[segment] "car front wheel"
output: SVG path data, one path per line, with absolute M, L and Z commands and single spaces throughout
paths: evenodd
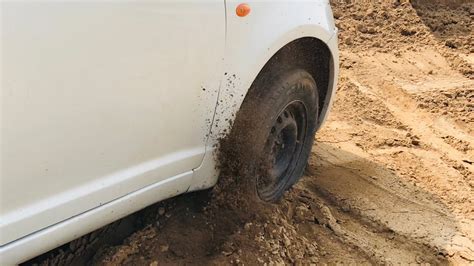
M 230 135 L 222 143 L 220 160 L 222 165 L 228 170 L 230 169 L 241 185 L 247 195 L 265 202 L 277 202 L 283 195 L 302 175 L 311 151 L 318 119 L 318 91 L 315 80 L 307 71 L 299 69 L 273 74 L 269 74 L 255 82 L 252 86 L 238 113 Z

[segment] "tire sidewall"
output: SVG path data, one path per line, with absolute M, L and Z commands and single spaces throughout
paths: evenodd
M 235 145 L 239 145 L 239 152 L 232 155 L 236 156 L 235 160 L 240 161 L 240 164 L 245 164 L 246 174 L 239 173 L 242 185 L 249 197 L 260 200 L 257 190 L 257 177 L 262 171 L 260 163 L 264 155 L 264 147 L 271 130 L 278 116 L 285 108 L 290 103 L 296 101 L 300 102 L 304 105 L 306 114 L 306 133 L 303 138 L 304 142 L 289 178 L 283 181 L 285 184 L 276 193 L 271 202 L 277 202 L 283 195 L 286 190 L 296 183 L 303 173 L 309 157 L 314 140 L 318 118 L 319 101 L 316 83 L 310 74 L 304 70 L 298 69 L 272 75 L 274 77 L 266 77 L 262 82 L 258 82 L 258 88 L 251 88 L 238 114 L 231 133 L 235 139 Z

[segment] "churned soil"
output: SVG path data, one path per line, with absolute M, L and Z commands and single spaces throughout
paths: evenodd
M 81 239 L 31 262 L 40 264 L 153 265 L 182 264 L 302 264 L 321 263 L 368 264 L 451 263 L 464 265 L 474 263 L 474 50 L 473 35 L 474 4 L 469 1 L 333 1 L 333 10 L 340 33 L 341 69 L 336 99 L 330 116 L 318 134 L 305 175 L 278 204 L 263 204 L 240 197 L 237 179 L 248 174 L 238 162 L 227 162 L 220 183 L 212 190 L 184 195 L 159 203 L 136 214 L 133 229 L 119 240 L 98 242 L 85 248 L 80 248 Z M 227 152 L 234 150 L 227 146 Z

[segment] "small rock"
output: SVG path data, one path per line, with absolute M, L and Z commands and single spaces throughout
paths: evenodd
M 366 12 L 365 16 L 366 14 L 366 16 L 370 16 L 374 14 L 374 10 L 371 8 L 369 8 Z
M 156 261 L 154 261 L 150 263 L 149 266 L 158 266 L 158 262 Z
M 451 40 L 446 40 L 445 45 L 450 48 L 455 49 L 459 48 L 460 45 L 459 42 L 458 42 L 454 40 L 450 39 Z
M 161 245 L 160 247 L 160 251 L 163 252 L 167 252 L 169 249 L 169 245 Z
M 341 210 L 344 212 L 350 212 L 351 208 L 352 207 L 348 204 L 344 204 L 343 206 L 342 204 Z
M 357 30 L 362 33 L 368 33 L 368 31 L 367 27 L 363 24 L 359 24 L 357 27 Z
M 165 213 L 165 208 L 161 207 L 158 209 L 158 214 L 160 215 L 164 215 Z
M 307 207 L 303 206 L 298 206 L 295 211 L 295 217 L 294 217 L 297 222 L 302 222 L 306 220 L 310 221 L 313 220 L 312 214 L 311 213 Z
M 248 224 L 247 222 L 244 226 L 244 229 L 247 230 L 249 230 L 252 225 L 252 224 L 250 221 Z
M 291 240 L 285 235 L 283 235 L 283 242 L 286 247 L 289 247 L 291 244 Z
M 415 34 L 416 34 L 416 30 L 412 28 L 402 28 L 400 33 L 404 36 L 411 36 Z
M 450 92 L 444 91 L 446 92 L 441 92 L 445 97 L 453 99 L 451 98 L 455 98 L 455 95 L 451 92 Z
M 225 256 L 229 256 L 234 253 L 230 251 L 222 251 L 222 254 Z
M 424 261 L 422 257 L 419 256 L 418 255 L 415 259 L 417 263 L 423 263 L 423 261 Z
M 335 19 L 338 19 L 342 17 L 342 12 L 340 12 L 336 10 L 334 10 L 333 15 Z

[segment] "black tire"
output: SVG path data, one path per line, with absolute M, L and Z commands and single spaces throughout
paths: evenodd
M 235 176 L 239 179 L 241 188 L 247 196 L 266 202 L 276 202 L 280 200 L 286 190 L 299 180 L 303 173 L 311 152 L 318 119 L 318 91 L 315 80 L 307 71 L 299 69 L 279 73 L 269 74 L 255 82 L 247 95 L 237 116 L 231 132 L 221 147 L 221 164 Z

